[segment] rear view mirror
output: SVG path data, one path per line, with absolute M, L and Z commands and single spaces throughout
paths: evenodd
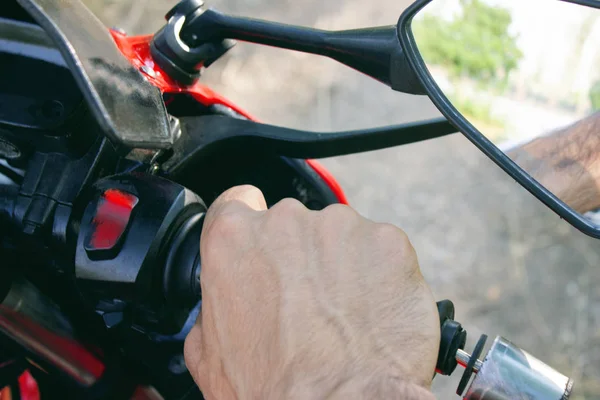
M 585 233 L 600 239 L 600 67 L 600 2 L 589 0 L 419 0 L 402 15 L 398 26 L 400 40 L 411 64 L 428 94 L 443 114 L 475 144 L 521 184 L 560 215 Z

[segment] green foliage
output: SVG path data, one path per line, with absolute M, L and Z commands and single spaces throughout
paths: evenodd
M 599 81 L 594 84 L 590 90 L 589 95 L 593 110 L 596 111 L 600 110 L 600 81 Z
M 499 89 L 504 89 L 510 72 L 517 67 L 519 61 L 523 55 L 516 43 L 517 37 L 508 33 L 512 20 L 510 12 L 504 8 L 488 5 L 480 0 L 461 0 L 462 12 L 449 21 L 438 16 L 428 15 L 419 16 L 413 23 L 413 31 L 419 50 L 427 64 L 440 65 L 447 68 L 453 77 L 465 76 L 487 84 L 492 84 Z
M 475 101 L 467 97 L 457 95 L 449 96 L 449 99 L 457 110 L 473 125 L 491 141 L 497 143 L 508 139 L 505 121 L 493 115 L 492 111 L 492 107 L 489 102 L 481 101 Z
M 457 110 L 470 121 L 474 121 L 488 125 L 492 125 L 499 128 L 505 127 L 503 121 L 494 117 L 493 117 L 490 103 L 481 102 L 477 102 L 470 99 L 458 96 L 460 97 L 451 97 L 452 103 Z

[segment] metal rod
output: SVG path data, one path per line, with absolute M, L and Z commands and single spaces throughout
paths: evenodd
M 457 361 L 461 366 L 466 367 L 470 360 L 471 356 L 470 354 L 461 349 L 460 348 L 457 352 L 455 357 Z M 473 372 L 475 373 L 479 372 L 479 371 L 483 365 L 483 362 L 477 359 L 473 367 Z

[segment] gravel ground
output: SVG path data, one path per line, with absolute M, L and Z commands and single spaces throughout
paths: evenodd
M 392 149 L 324 160 L 324 164 L 338 177 L 352 204 L 359 212 L 375 220 L 395 223 L 408 233 L 418 253 L 423 273 L 438 298 L 451 298 L 457 306 L 457 317 L 470 333 L 470 349 L 481 333 L 504 336 L 574 379 L 577 383 L 573 399 L 600 399 L 600 246 L 562 221 L 495 166 L 460 134 Z M 331 130 L 377 126 L 437 116 L 437 111 L 428 99 L 395 93 L 374 81 L 328 60 L 302 54 L 240 43 L 204 75 L 206 82 L 266 122 L 305 129 Z M 408 0 L 367 2 L 348 0 L 315 1 L 213 0 L 209 5 L 226 12 L 330 29 L 347 29 L 367 26 L 394 24 L 403 9 L 409 4 Z M 162 16 L 173 2 L 150 0 L 86 0 L 88 4 L 111 26 L 119 26 L 132 33 L 153 32 L 163 23 Z M 434 380 L 434 391 L 439 399 L 452 399 L 460 374 L 449 378 L 439 377 Z

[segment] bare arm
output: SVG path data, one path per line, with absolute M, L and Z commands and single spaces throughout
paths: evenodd
M 570 126 L 543 137 L 538 138 L 516 149 L 511 150 L 507 155 L 533 177 L 576 211 L 582 213 L 600 208 L 600 111 Z

